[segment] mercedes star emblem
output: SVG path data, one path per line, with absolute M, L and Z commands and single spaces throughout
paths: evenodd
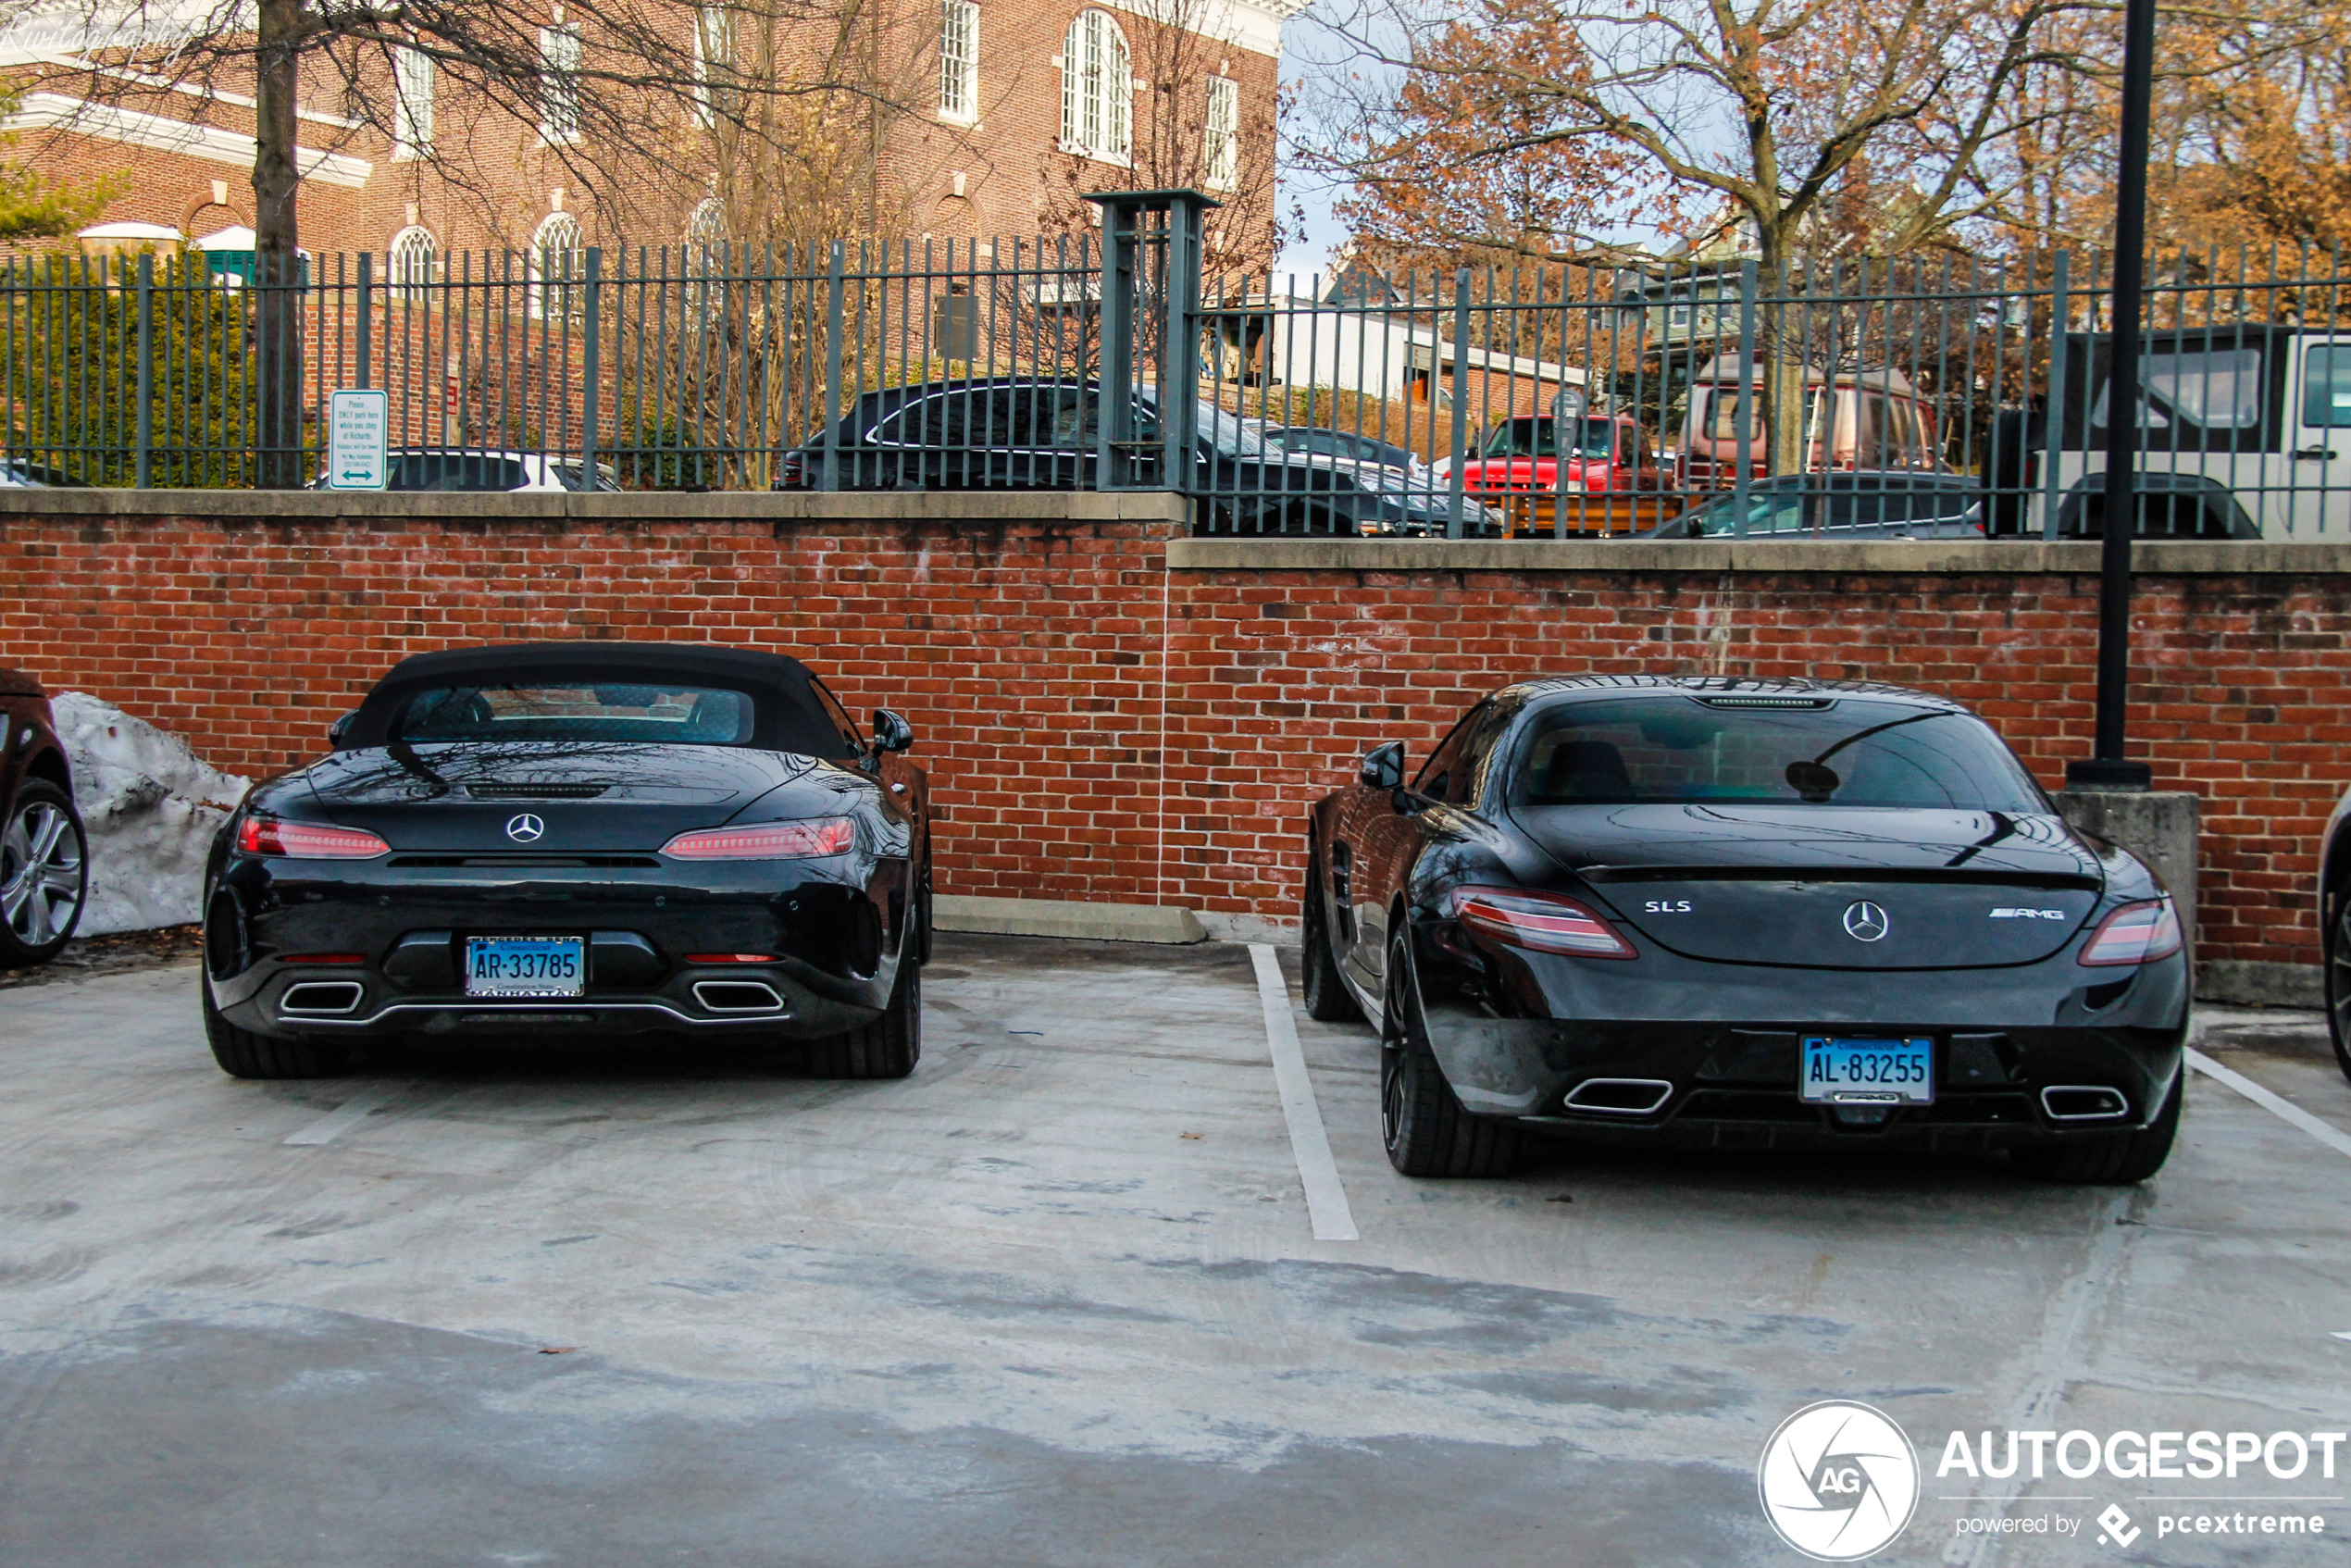
M 1852 903 L 1844 913 L 1842 924 L 1847 933 L 1857 940 L 1872 943 L 1885 938 L 1890 929 L 1890 918 L 1883 908 L 1873 902 L 1864 901 Z
M 545 828 L 542 820 L 535 815 L 526 813 L 516 815 L 505 824 L 505 832 L 509 838 L 519 842 L 531 842 L 542 838 Z M 1852 926 L 1853 915 L 1848 911 L 1847 921 L 1848 930 Z

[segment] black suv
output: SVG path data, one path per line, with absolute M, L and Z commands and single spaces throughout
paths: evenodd
M 1101 391 L 1098 383 L 1012 378 L 919 383 L 862 394 L 831 431 L 841 490 L 1092 490 L 1101 488 Z M 1264 441 L 1239 417 L 1199 403 L 1192 473 L 1165 477 L 1159 397 L 1147 386 L 1134 392 L 1131 483 L 1141 489 L 1172 484 L 1195 498 L 1196 525 L 1201 531 L 1337 535 L 1442 533 L 1447 529 L 1449 498 L 1442 489 L 1415 488 L 1380 469 L 1323 454 L 1287 452 Z M 776 489 L 818 489 L 827 456 L 822 434 L 783 454 Z M 1499 525 L 1500 515 L 1469 500 L 1464 531 L 1478 532 Z

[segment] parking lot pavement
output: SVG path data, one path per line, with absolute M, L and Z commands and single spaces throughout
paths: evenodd
M 929 977 L 924 1063 L 905 1083 L 818 1083 L 754 1055 L 675 1049 L 379 1055 L 340 1081 L 261 1086 L 221 1077 L 202 1047 L 191 968 L 152 969 L 0 994 L 0 1561 L 11 1564 L 1007 1564 L 1793 1563 L 1757 1508 L 1756 1456 L 1779 1421 L 1815 1398 L 1862 1399 L 1899 1420 L 1928 1462 L 1917 1518 L 1881 1562 L 2341 1562 L 2351 1479 L 2245 1477 L 2225 1494 L 2315 1498 L 2324 1538 L 2157 1537 L 2158 1482 L 1937 1478 L 1934 1461 L 1954 1429 L 2340 1431 L 2351 1414 L 2351 1160 L 2211 1077 L 2192 1078 L 2180 1150 L 2157 1182 L 2121 1193 L 2037 1186 L 1984 1159 L 1633 1154 L 1561 1147 L 1509 1182 L 1407 1182 L 1380 1155 L 1372 1035 L 1293 1016 L 1358 1241 L 1313 1238 L 1248 952 L 949 938 Z M 2200 1040 L 2213 1060 L 2346 1131 L 2351 1098 L 2310 1015 L 2213 1014 Z M 1959 1519 L 2073 1519 L 2080 1535 L 1959 1536 Z M 2131 1549 L 2099 1545 L 2092 1517 L 2113 1502 L 2138 1518 Z

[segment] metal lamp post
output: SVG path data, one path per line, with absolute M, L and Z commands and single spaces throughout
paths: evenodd
M 2119 145 L 2113 289 L 2113 327 L 2108 384 L 2108 423 L 2100 576 L 2095 737 L 2093 757 L 2068 764 L 2068 789 L 2145 790 L 2152 783 L 2149 765 L 2123 756 L 2129 663 L 2132 542 L 2137 528 L 2136 479 L 2146 206 L 2156 12 L 2155 0 L 2127 0 Z

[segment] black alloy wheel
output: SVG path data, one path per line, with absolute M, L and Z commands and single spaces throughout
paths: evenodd
M 2011 1164 L 2023 1174 L 2046 1181 L 2070 1185 L 2132 1186 L 2154 1176 L 2165 1164 L 2176 1139 L 2188 1068 L 2182 1063 L 2161 1109 L 2146 1128 L 2073 1139 L 2062 1144 L 2021 1148 L 2011 1151 Z
M 921 1040 L 921 964 L 902 960 L 889 1002 L 879 1018 L 845 1034 L 816 1042 L 808 1049 L 807 1063 L 812 1073 L 820 1077 L 854 1080 L 903 1078 L 911 1074 L 919 1059 Z
M 243 1029 L 228 1020 L 217 1008 L 209 977 L 199 976 L 202 1013 L 206 1038 L 218 1066 L 227 1074 L 243 1079 L 299 1079 L 338 1076 L 347 1069 L 350 1054 L 349 1048 L 332 1043 L 279 1039 Z
M 88 869 L 85 835 L 68 792 L 45 779 L 28 778 L 19 786 L 15 811 L 0 833 L 0 967 L 44 964 L 55 958 L 71 937 L 86 900 Z
M 1362 1019 L 1361 1008 L 1341 979 L 1333 952 L 1319 854 L 1310 851 L 1302 905 L 1302 987 L 1307 1012 L 1316 1021 L 1335 1024 Z
M 2339 910 L 2324 968 L 2327 1016 L 2332 1044 L 2339 1067 L 2346 1078 L 2351 1080 L 2351 896 L 2339 890 L 2336 895 L 2343 907 Z
M 1409 937 L 1400 930 L 1389 943 L 1382 1036 L 1380 1090 L 1384 1145 L 1393 1168 L 1409 1176 L 1497 1177 L 1508 1176 L 1516 1161 L 1521 1136 L 1515 1126 L 1466 1113 L 1447 1082 L 1429 1045 L 1411 961 Z

